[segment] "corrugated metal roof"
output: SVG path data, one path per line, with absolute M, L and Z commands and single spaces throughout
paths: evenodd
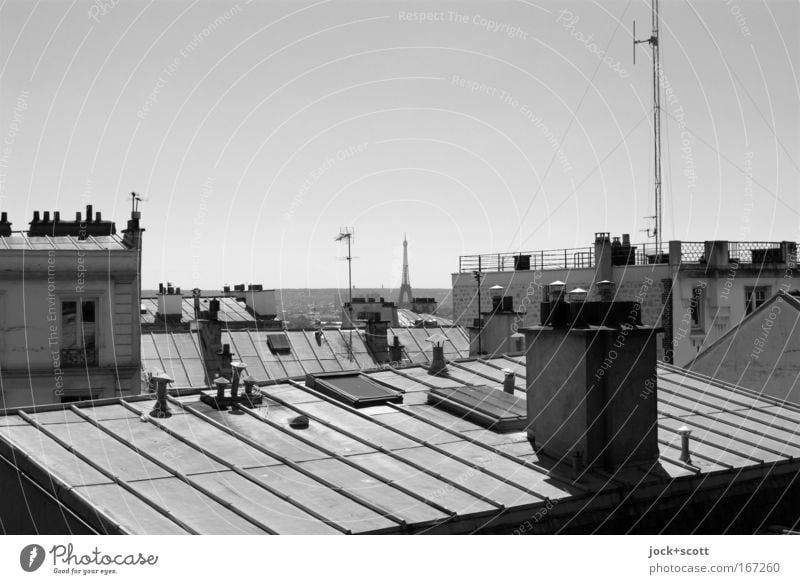
M 295 382 L 260 387 L 265 402 L 238 417 L 208 407 L 195 394 L 171 400 L 171 419 L 142 418 L 155 404 L 148 396 L 92 405 L 0 416 L 0 453 L 58 498 L 71 492 L 85 497 L 72 509 L 93 526 L 99 511 L 129 533 L 322 533 L 467 532 L 500 525 L 519 525 L 544 505 L 558 503 L 558 514 L 577 513 L 603 501 L 597 492 L 617 488 L 622 480 L 591 471 L 575 486 L 560 466 L 541 466 L 524 432 L 496 433 L 426 403 L 428 388 L 501 383 L 508 358 L 468 364 L 458 371 L 459 381 L 428 375 L 422 366 L 363 373 L 379 384 L 403 392 L 403 403 L 356 410 Z M 730 479 L 741 472 L 774 473 L 778 462 L 797 463 L 800 445 L 796 432 L 800 409 L 749 392 L 727 388 L 673 367 L 658 367 L 658 421 L 661 469 L 669 476 L 644 474 L 638 479 L 673 488 L 686 476 L 694 489 L 706 488 L 694 478 L 697 474 Z M 677 428 L 691 425 L 693 468 L 679 462 L 680 440 Z M 292 429 L 288 422 L 300 414 L 311 419 L 308 429 Z M 154 349 L 180 352 L 182 348 L 168 339 Z M 651 490 L 656 499 L 665 491 L 659 486 Z
M 91 251 L 114 250 L 131 250 L 123 242 L 122 238 L 116 235 L 98 236 L 89 236 L 85 239 L 80 239 L 75 236 L 28 236 L 26 232 L 14 232 L 8 236 L 0 236 L 0 250 L 6 249 L 13 250 L 72 250 Z

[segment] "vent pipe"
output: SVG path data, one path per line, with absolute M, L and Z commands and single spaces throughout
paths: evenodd
M 152 417 L 161 419 L 171 417 L 172 414 L 169 408 L 167 398 L 167 384 L 175 381 L 164 372 L 158 371 L 151 378 L 155 386 L 157 396 L 155 405 L 150 414 Z
M 690 450 L 690 436 L 692 431 L 685 425 L 678 429 L 678 433 L 681 437 L 681 453 L 679 459 L 683 462 L 689 465 L 692 465 Z

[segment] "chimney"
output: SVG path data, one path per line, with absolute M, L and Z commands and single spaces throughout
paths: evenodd
M 530 423 L 528 431 L 529 440 L 541 454 L 566 462 L 578 452 L 582 454 L 582 467 L 599 466 L 612 469 L 625 465 L 650 464 L 658 458 L 657 413 L 656 393 L 649 389 L 656 379 L 656 333 L 662 330 L 640 325 L 640 307 L 637 303 L 616 302 L 612 303 L 586 303 L 600 305 L 597 310 L 589 310 L 584 327 L 577 327 L 568 319 L 553 326 L 537 326 L 524 329 L 530 349 L 527 355 L 527 406 Z M 543 306 L 543 319 L 547 319 Z
M 6 237 L 11 235 L 11 223 L 8 222 L 7 212 L 2 212 L 0 215 L 0 237 Z
M 209 310 L 204 316 L 208 318 L 199 318 L 197 322 L 198 338 L 200 347 L 200 351 L 203 359 L 207 385 L 211 387 L 217 374 L 220 369 L 220 353 L 223 349 L 222 342 L 222 324 L 217 317 L 218 309 L 214 311 L 215 305 L 217 309 L 219 301 L 214 299 L 209 302 Z
M 444 356 L 444 352 L 443 341 L 436 337 L 437 338 L 427 339 L 433 344 L 432 353 L 432 359 L 428 371 L 429 375 L 440 376 L 446 376 L 447 371 L 446 362 Z
M 92 221 L 92 209 L 93 209 L 92 205 L 87 205 L 86 208 L 86 222 L 89 223 Z
M 277 315 L 276 300 L 276 294 L 275 290 L 263 290 L 262 285 L 251 285 L 244 295 L 247 308 L 254 316 L 266 319 L 272 319 Z
M 145 230 L 140 227 L 140 223 L 141 213 L 137 210 L 131 212 L 131 216 L 127 223 L 127 227 L 122 231 L 124 244 L 131 249 L 142 249 L 142 235 Z M 78 221 L 80 221 L 80 216 L 78 213 Z M 86 220 L 90 219 L 89 215 Z
M 155 404 L 149 415 L 161 419 L 171 417 L 172 414 L 169 408 L 167 397 L 167 384 L 175 381 L 167 375 L 163 371 L 159 371 L 150 378 L 155 385 L 157 395 Z
M 503 369 L 504 376 L 503 387 L 503 391 L 509 394 L 514 395 L 515 387 L 515 375 L 513 371 L 509 369 Z
M 370 319 L 366 324 L 365 339 L 367 347 L 375 359 L 379 363 L 384 363 L 390 360 L 390 356 L 388 342 L 388 321 Z
M 392 344 L 389 349 L 390 353 L 390 361 L 394 363 L 398 363 L 402 361 L 402 353 L 403 345 L 400 344 L 398 335 L 394 335 Z
M 594 253 L 595 271 L 595 280 L 613 280 L 612 247 L 609 233 L 605 232 L 599 232 L 595 234 Z
M 182 317 L 182 311 L 183 299 L 178 287 L 177 292 L 169 282 L 165 291 L 163 284 L 159 284 L 159 293 L 157 297 L 158 308 L 157 313 L 157 318 L 178 323 Z

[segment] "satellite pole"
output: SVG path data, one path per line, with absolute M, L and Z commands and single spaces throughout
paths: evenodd
M 652 49 L 653 79 L 653 128 L 654 150 L 654 187 L 655 205 L 654 226 L 652 232 L 648 229 L 648 236 L 655 237 L 656 256 L 660 256 L 662 252 L 662 207 L 661 154 L 661 123 L 660 100 L 660 65 L 659 42 L 659 17 L 658 0 L 651 0 L 652 22 L 652 32 L 649 38 L 641 40 L 636 40 L 635 29 L 635 20 L 633 24 L 633 56 L 635 65 L 635 44 L 648 43 Z

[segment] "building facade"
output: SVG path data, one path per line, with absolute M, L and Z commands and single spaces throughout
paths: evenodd
M 603 293 L 597 283 L 611 282 L 613 300 L 640 302 L 643 324 L 665 329 L 659 336 L 657 351 L 660 359 L 681 366 L 693 359 L 702 348 L 712 343 L 776 292 L 800 287 L 800 275 L 796 270 L 797 248 L 795 242 L 740 242 L 718 241 L 692 242 L 670 241 L 668 253 L 659 253 L 645 245 L 632 245 L 627 236 L 612 239 L 608 233 L 597 233 L 593 247 L 531 252 L 461 256 L 458 271 L 452 275 L 455 324 L 480 328 L 478 304 L 482 313 L 492 312 L 492 297 L 498 293 L 513 300 L 513 309 L 518 315 L 510 333 L 514 334 L 520 327 L 539 325 L 539 306 L 546 298 L 552 284 L 563 286 L 565 293 L 576 289 L 585 290 L 587 300 L 599 300 Z
M 141 240 L 138 211 L 134 211 L 122 236 L 117 235 L 114 222 L 105 221 L 88 206 L 85 219 L 78 212 L 75 221 L 62 221 L 59 213 L 35 213 L 28 230 L 14 232 L 4 212 L 0 223 L 0 378 L 2 385 L 0 407 L 6 408 L 118 396 L 140 392 L 140 332 L 139 328 Z

